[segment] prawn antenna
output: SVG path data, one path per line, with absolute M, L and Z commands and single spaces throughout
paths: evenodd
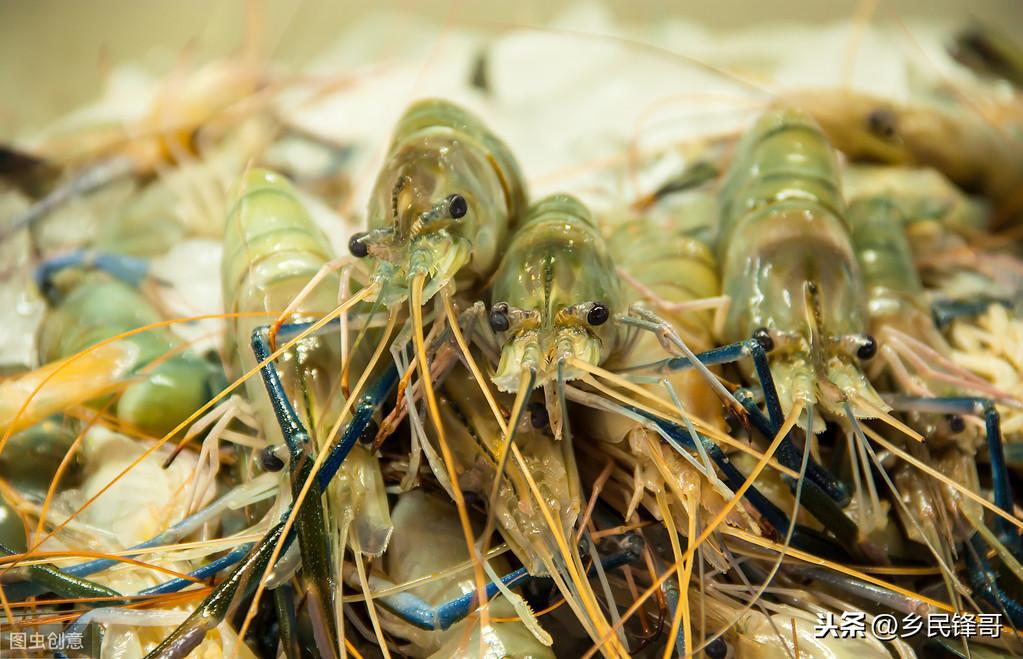
M 392 220 L 395 228 L 400 227 L 399 218 L 398 202 L 400 194 L 406 187 L 412 183 L 411 178 L 407 175 L 402 175 L 398 177 L 392 190 L 391 199 Z

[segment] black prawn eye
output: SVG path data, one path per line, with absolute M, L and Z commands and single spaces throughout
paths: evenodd
M 607 306 L 601 303 L 595 303 L 588 312 L 586 319 L 589 324 L 593 326 L 598 326 L 604 324 L 610 318 L 610 312 Z
M 379 425 L 372 419 L 370 419 L 357 441 L 368 445 L 373 443 L 379 430 Z
M 530 404 L 529 406 L 530 422 L 533 428 L 540 429 L 545 428 L 549 423 L 549 415 L 545 404 L 538 401 Z
M 448 212 L 451 218 L 455 219 L 459 219 L 466 215 L 468 208 L 467 202 L 463 196 L 458 194 L 452 194 L 447 199 L 448 207 Z
M 704 652 L 708 658 L 715 659 L 724 659 L 728 653 L 728 647 L 723 638 L 718 637 L 705 646 Z
M 510 325 L 508 317 L 508 306 L 505 302 L 494 305 L 489 315 L 489 321 L 492 329 L 497 332 L 502 332 L 508 330 Z
M 872 134 L 887 140 L 893 139 L 896 135 L 896 117 L 892 111 L 882 108 L 878 108 L 873 110 L 868 114 L 867 119 L 868 128 Z
M 367 256 L 369 252 L 368 246 L 363 239 L 367 236 L 366 232 L 361 232 L 353 235 L 349 242 L 349 250 L 352 255 L 358 258 L 363 258 Z
M 274 446 L 267 446 L 259 455 L 261 465 L 263 469 L 269 472 L 277 472 L 283 469 L 285 465 L 284 461 L 277 455 Z
M 760 327 L 753 332 L 752 338 L 758 342 L 765 352 L 771 352 L 774 348 L 774 341 L 769 330 L 765 327 Z
M 877 343 L 873 336 L 869 335 L 864 335 L 863 342 L 857 350 L 857 357 L 862 360 L 869 360 L 877 353 Z

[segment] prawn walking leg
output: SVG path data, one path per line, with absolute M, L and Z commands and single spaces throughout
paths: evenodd
M 1013 514 L 1014 507 L 1012 490 L 1006 463 L 1000 423 L 1000 416 L 992 401 L 983 398 L 969 397 L 918 397 L 898 395 L 885 396 L 887 403 L 897 410 L 960 415 L 975 415 L 984 419 L 986 443 L 988 448 L 995 504 L 1008 513 Z M 1006 519 L 998 518 L 1001 540 L 1012 547 L 1018 552 L 1020 548 L 1020 539 L 1017 530 Z
M 241 564 L 196 608 L 195 612 L 158 647 L 148 655 L 147 659 L 175 659 L 184 656 L 201 641 L 203 636 L 226 616 L 234 598 L 238 595 L 240 583 L 245 582 L 255 573 L 260 573 L 266 568 L 271 553 L 281 538 L 284 525 L 283 520 L 271 529 L 254 547 L 246 560 Z M 359 438 L 365 434 L 373 415 L 378 411 L 397 383 L 397 371 L 392 366 L 382 374 L 359 403 L 351 421 L 343 433 L 332 445 L 329 455 L 315 476 L 319 491 L 323 491 L 336 473 Z M 295 535 L 294 530 L 283 538 L 282 556 Z M 285 520 L 290 513 L 290 509 L 282 515 Z M 312 499 L 307 497 L 303 505 L 307 505 Z
M 743 405 L 744 410 L 766 435 L 773 436 L 781 426 L 784 416 L 766 353 L 773 347 L 769 334 L 763 332 L 750 339 L 705 351 L 694 356 L 703 367 L 737 362 L 747 358 L 751 359 L 760 382 L 769 418 L 765 420 L 756 405 Z M 848 490 L 845 484 L 817 462 L 810 460 L 806 476 L 840 506 L 846 505 L 849 500 Z M 628 369 L 634 371 L 668 372 L 697 367 L 690 358 L 680 356 Z M 778 458 L 786 467 L 798 469 L 801 462 L 800 452 L 787 436 L 778 448 Z
M 149 274 L 150 263 L 146 260 L 127 255 L 95 250 L 76 250 L 47 259 L 38 266 L 34 274 L 35 281 L 41 292 L 49 299 L 55 299 L 56 289 L 53 279 L 58 273 L 68 268 L 86 268 L 100 270 L 131 286 L 137 287 Z

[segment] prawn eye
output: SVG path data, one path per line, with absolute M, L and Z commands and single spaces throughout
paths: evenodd
M 364 444 L 368 445 L 373 443 L 379 430 L 379 425 L 372 419 L 370 419 L 359 438 L 358 441 Z
M 595 303 L 589 311 L 586 318 L 588 323 L 593 326 L 598 326 L 604 324 L 610 318 L 610 312 L 607 306 L 601 303 Z
M 467 202 L 463 196 L 458 194 L 452 194 L 447 199 L 447 209 L 451 218 L 456 219 L 460 219 L 466 215 L 468 208 Z
M 529 406 L 530 422 L 533 428 L 540 429 L 546 427 L 549 423 L 549 415 L 545 404 L 538 401 L 530 404 Z
M 724 639 L 719 637 L 715 639 L 704 647 L 704 654 L 712 659 L 724 659 L 728 653 L 728 647 Z
M 771 352 L 774 348 L 774 341 L 769 331 L 766 327 L 762 327 L 755 330 L 752 338 L 758 342 L 765 352 Z
M 877 343 L 873 336 L 868 334 L 863 336 L 863 342 L 858 349 L 856 354 L 858 358 L 865 361 L 870 359 L 877 353 Z
M 366 232 L 359 232 L 352 236 L 349 242 L 349 250 L 352 255 L 358 258 L 363 258 L 367 256 L 369 252 L 368 246 L 363 240 L 367 234 Z
M 493 307 L 489 315 L 489 321 L 492 329 L 496 332 L 508 331 L 510 325 L 508 317 L 508 307 L 507 303 L 499 303 Z
M 882 108 L 878 108 L 873 110 L 868 114 L 867 119 L 868 128 L 871 133 L 886 140 L 892 140 L 896 135 L 896 119 L 894 113 L 889 110 Z
M 277 472 L 283 469 L 285 465 L 284 461 L 276 454 L 275 447 L 271 445 L 266 447 L 260 454 L 260 462 L 263 469 L 269 472 Z

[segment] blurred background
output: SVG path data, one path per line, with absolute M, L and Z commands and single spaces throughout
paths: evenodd
M 395 39 L 401 39 L 400 22 L 454 22 L 477 30 L 498 32 L 512 26 L 544 24 L 574 3 L 545 0 L 521 0 L 511 3 L 434 0 L 367 2 L 355 0 L 253 0 L 248 5 L 258 11 L 247 12 L 244 0 L 91 0 L 87 3 L 64 0 L 0 0 L 0 141 L 29 133 L 99 95 L 105 73 L 125 62 L 136 63 L 155 73 L 165 73 L 186 57 L 191 64 L 236 51 L 244 40 L 246 21 L 261 35 L 262 45 L 273 61 L 287 68 L 298 67 L 317 55 L 369 11 L 390 10 L 395 24 Z M 1023 2 L 1016 0 L 847 0 L 802 1 L 794 0 L 682 0 L 605 0 L 604 5 L 624 24 L 650 27 L 667 16 L 683 17 L 719 31 L 755 25 L 797 23 L 828 23 L 868 15 L 879 21 L 925 20 L 936 19 L 966 24 L 977 21 L 998 25 L 1009 31 L 1023 32 Z M 677 52 L 685 53 L 685 44 L 678 44 Z

